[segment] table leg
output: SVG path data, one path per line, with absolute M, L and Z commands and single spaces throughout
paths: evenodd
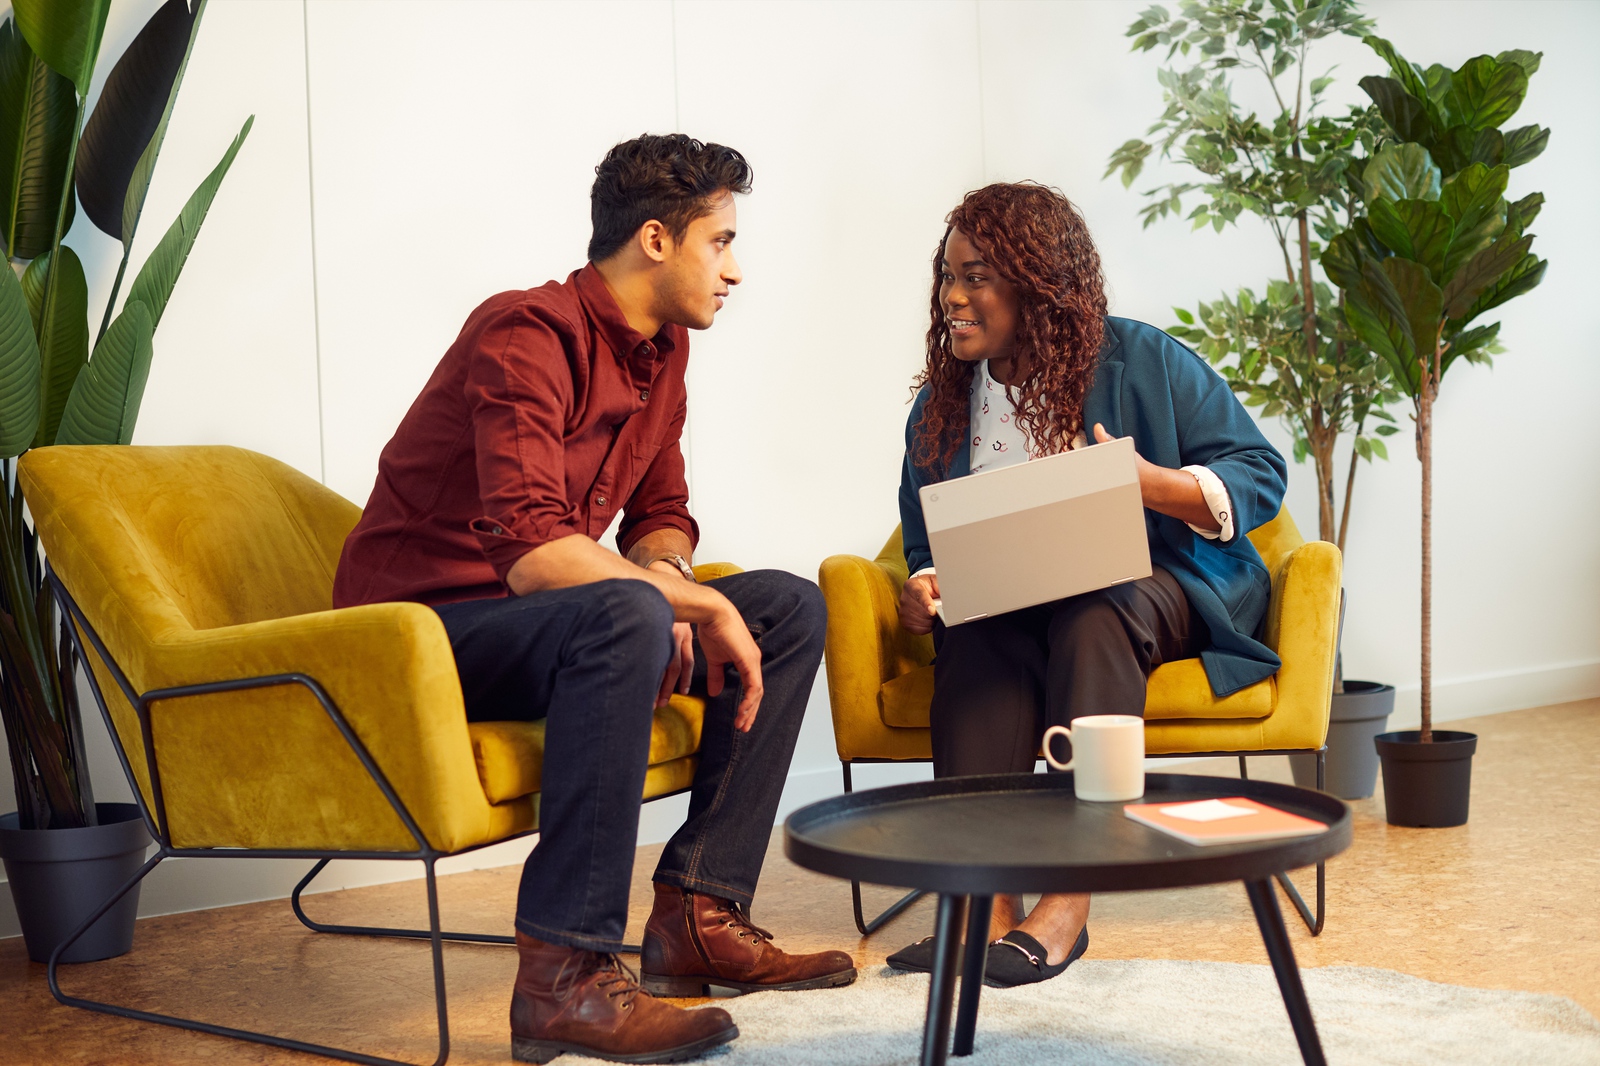
M 1270 880 L 1246 881 L 1245 886 L 1261 932 L 1304 1062 L 1308 1066 L 1325 1066 L 1325 1060 L 1290 942 Z
M 953 1056 L 967 1056 L 972 1053 L 979 1000 L 983 984 L 989 930 L 993 907 L 993 896 L 972 896 L 969 902 L 959 1002 L 956 1017 Z
M 944 1066 L 948 1053 L 951 1015 L 961 923 L 967 897 L 956 895 L 940 895 L 935 926 L 935 948 L 921 1061 L 922 1066 Z

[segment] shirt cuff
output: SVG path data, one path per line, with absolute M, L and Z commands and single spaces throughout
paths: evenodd
M 924 576 L 935 575 L 936 571 L 934 566 L 927 566 L 909 575 L 908 579 Z
M 1207 467 L 1199 465 L 1183 466 L 1182 471 L 1190 473 L 1198 483 L 1208 508 L 1220 527 L 1219 531 L 1208 530 L 1186 522 L 1195 533 L 1209 540 L 1218 540 L 1224 543 L 1232 541 L 1234 537 L 1234 527 L 1231 503 L 1226 487 L 1220 478 Z

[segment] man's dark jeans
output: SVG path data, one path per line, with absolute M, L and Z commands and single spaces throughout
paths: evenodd
M 571 588 L 438 607 L 456 658 L 469 720 L 547 720 L 540 804 L 540 840 L 525 864 L 517 907 L 516 928 L 537 939 L 597 951 L 617 951 L 622 943 L 656 694 L 672 652 L 672 613 L 662 594 L 643 580 L 609 580 Z M 733 670 L 720 697 L 708 698 L 687 821 L 665 847 L 654 880 L 748 904 L 753 895 L 797 736 L 822 653 L 826 611 L 816 585 L 788 573 L 756 570 L 707 582 L 737 607 L 761 649 L 764 699 L 748 734 L 732 728 L 741 687 Z M 705 696 L 706 664 L 697 636 L 693 694 Z

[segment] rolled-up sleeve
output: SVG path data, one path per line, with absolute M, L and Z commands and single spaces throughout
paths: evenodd
M 484 554 L 502 581 L 520 556 L 549 542 L 580 531 L 579 518 L 566 493 L 563 432 L 573 401 L 573 377 L 563 345 L 552 325 L 517 307 L 484 323 L 464 386 L 475 445 L 477 479 L 483 514 L 471 523 Z
M 688 509 L 688 489 L 685 476 L 685 464 L 681 449 L 681 438 L 686 419 L 687 395 L 680 401 L 669 424 L 661 445 L 652 457 L 639 457 L 649 464 L 625 506 L 617 537 L 618 546 L 624 557 L 641 538 L 659 529 L 677 529 L 687 536 L 692 547 L 698 544 L 698 526 Z

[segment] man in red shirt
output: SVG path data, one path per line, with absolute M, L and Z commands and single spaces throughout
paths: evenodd
M 615 146 L 595 171 L 589 263 L 562 282 L 492 297 L 475 310 L 381 455 L 374 493 L 343 551 L 335 582 L 335 605 L 412 599 L 435 607 L 452 642 L 469 720 L 546 719 L 539 841 L 524 869 L 515 920 L 520 964 L 510 1008 L 514 1059 L 543 1063 L 566 1050 L 626 1062 L 678 1061 L 735 1038 L 737 1029 L 723 1009 L 681 1010 L 650 995 L 698 995 L 711 984 L 742 991 L 829 987 L 854 980 L 853 960 L 842 951 L 790 956 L 747 915 L 822 647 L 825 613 L 816 585 L 777 570 L 742 573 L 697 585 L 689 564 L 699 531 L 689 512 L 680 437 L 686 414 L 687 329 L 707 329 L 741 274 L 732 254 L 736 193 L 749 192 L 751 171 L 739 152 L 679 135 L 645 136 Z M 619 962 L 654 708 L 677 690 L 708 698 L 688 820 L 666 846 L 655 875 L 655 905 L 645 932 L 641 986 Z M 619 556 L 596 543 L 620 512 Z

